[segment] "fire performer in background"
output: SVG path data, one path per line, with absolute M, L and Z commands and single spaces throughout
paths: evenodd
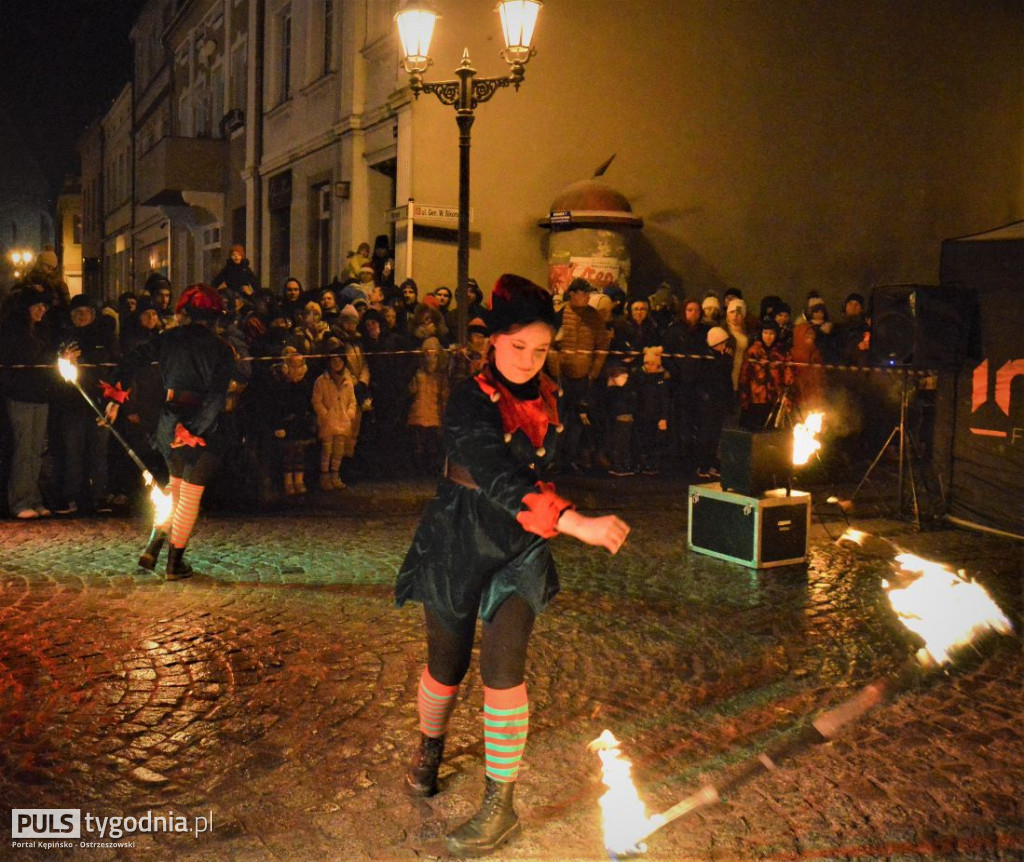
M 182 558 L 198 516 L 201 497 L 217 466 L 223 445 L 217 422 L 224 408 L 234 366 L 234 354 L 230 346 L 213 332 L 213 323 L 222 310 L 222 300 L 217 291 L 208 285 L 194 284 L 183 293 L 176 306 L 177 325 L 164 332 L 128 357 L 119 369 L 115 385 L 107 387 L 106 394 L 110 400 L 105 413 L 108 423 L 115 421 L 119 407 L 128 397 L 121 384 L 134 378 L 139 363 L 157 362 L 166 396 L 153 443 L 166 460 L 170 477 L 167 488 L 172 498 L 170 514 L 164 523 L 154 523 L 147 548 L 139 560 L 139 566 L 150 569 L 154 568 L 164 541 L 170 535 L 166 573 L 167 580 L 178 580 L 192 575 L 192 567 Z
M 555 383 L 541 373 L 557 327 L 550 294 L 519 275 L 503 275 L 495 286 L 486 321 L 491 336 L 488 366 L 453 391 L 444 420 L 445 476 L 424 514 L 396 581 L 397 604 L 416 599 L 424 604 L 428 657 L 419 685 L 420 744 L 406 778 L 411 792 L 424 797 L 435 794 L 447 727 L 460 684 L 469 668 L 478 615 L 483 619 L 480 659 L 484 696 L 485 763 L 486 787 L 480 811 L 448 836 L 448 850 L 458 856 L 488 854 L 522 830 L 513 805 L 513 791 L 527 736 L 529 713 L 524 677 L 527 647 L 535 618 L 560 588 L 547 539 L 563 533 L 616 554 L 630 530 L 617 516 L 585 517 L 555 493 L 555 486 L 538 481 L 535 464 L 550 464 L 559 425 Z

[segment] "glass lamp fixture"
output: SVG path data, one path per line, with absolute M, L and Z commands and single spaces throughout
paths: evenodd
M 431 5 L 423 0 L 409 0 L 395 16 L 403 53 L 402 63 L 405 71 L 411 75 L 422 75 L 432 62 L 429 53 L 430 44 L 436 20 L 440 17 L 434 10 Z
M 539 12 L 543 4 L 541 0 L 500 0 L 497 7 L 501 22 L 505 46 L 505 59 L 511 64 L 525 64 L 536 51 L 532 46 L 534 32 Z

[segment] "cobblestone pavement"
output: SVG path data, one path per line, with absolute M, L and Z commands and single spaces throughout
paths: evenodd
M 133 566 L 146 530 L 140 518 L 0 522 L 0 801 L 5 808 L 78 808 L 99 818 L 159 814 L 213 818 L 209 834 L 133 834 L 130 848 L 49 850 L 14 847 L 5 823 L 0 859 L 341 860 L 443 858 L 443 833 L 475 810 L 482 787 L 481 686 L 471 675 L 453 722 L 440 796 L 414 801 L 402 793 L 402 775 L 416 728 L 415 689 L 425 656 L 419 608 L 394 609 L 390 589 L 428 485 L 355 487 L 340 504 L 262 515 L 204 514 L 189 554 L 199 573 L 190 582 L 168 583 Z M 563 538 L 554 544 L 564 590 L 536 627 L 528 673 L 533 722 L 517 796 L 525 835 L 495 858 L 523 860 L 607 860 L 601 841 L 598 763 L 585 745 L 607 727 L 621 739 L 648 808 L 661 811 L 903 663 L 910 651 L 881 594 L 887 561 L 830 540 L 843 525 L 815 520 L 807 566 L 756 572 L 686 551 L 685 496 L 668 482 L 650 489 L 626 482 L 576 489 L 581 504 L 608 512 L 614 493 L 634 533 L 617 558 Z M 992 636 L 955 665 L 880 705 L 831 743 L 814 746 L 728 795 L 723 803 L 663 828 L 648 840 L 648 860 L 1024 859 L 1021 646 L 1017 636 Z M 1019 629 L 1024 545 L 961 531 L 913 531 L 905 522 L 876 520 L 857 525 L 920 553 L 962 567 L 988 586 Z

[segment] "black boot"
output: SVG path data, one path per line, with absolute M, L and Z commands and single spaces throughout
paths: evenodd
M 176 547 L 172 544 L 168 544 L 168 556 L 166 572 L 166 580 L 171 581 L 183 579 L 191 577 L 193 570 L 191 566 L 183 559 L 185 549 Z
M 420 733 L 420 745 L 413 757 L 406 775 L 406 783 L 411 793 L 417 796 L 429 797 L 438 794 L 438 771 L 442 760 L 445 742 L 445 737 L 432 738 Z
M 480 809 L 474 816 L 447 836 L 447 850 L 457 857 L 470 857 L 487 855 L 506 842 L 518 836 L 521 831 L 520 820 L 513 807 L 514 782 L 500 782 L 486 777 L 485 795 Z
M 138 565 L 143 568 L 149 570 L 153 570 L 167 535 L 165 531 L 155 527 L 154 526 L 149 537 L 147 546 L 138 561 Z

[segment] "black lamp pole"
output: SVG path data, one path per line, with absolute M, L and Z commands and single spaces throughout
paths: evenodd
M 424 83 L 421 72 L 410 72 L 410 88 L 417 99 L 421 92 L 432 93 L 444 104 L 455 106 L 459 135 L 459 199 L 457 277 L 457 337 L 460 345 L 466 342 L 469 268 L 470 159 L 471 130 L 475 117 L 475 109 L 478 104 L 490 100 L 498 89 L 513 86 L 517 91 L 525 75 L 523 62 L 512 62 L 509 76 L 490 78 L 477 78 L 469 57 L 468 50 L 464 50 L 461 64 L 455 71 L 458 80 Z

